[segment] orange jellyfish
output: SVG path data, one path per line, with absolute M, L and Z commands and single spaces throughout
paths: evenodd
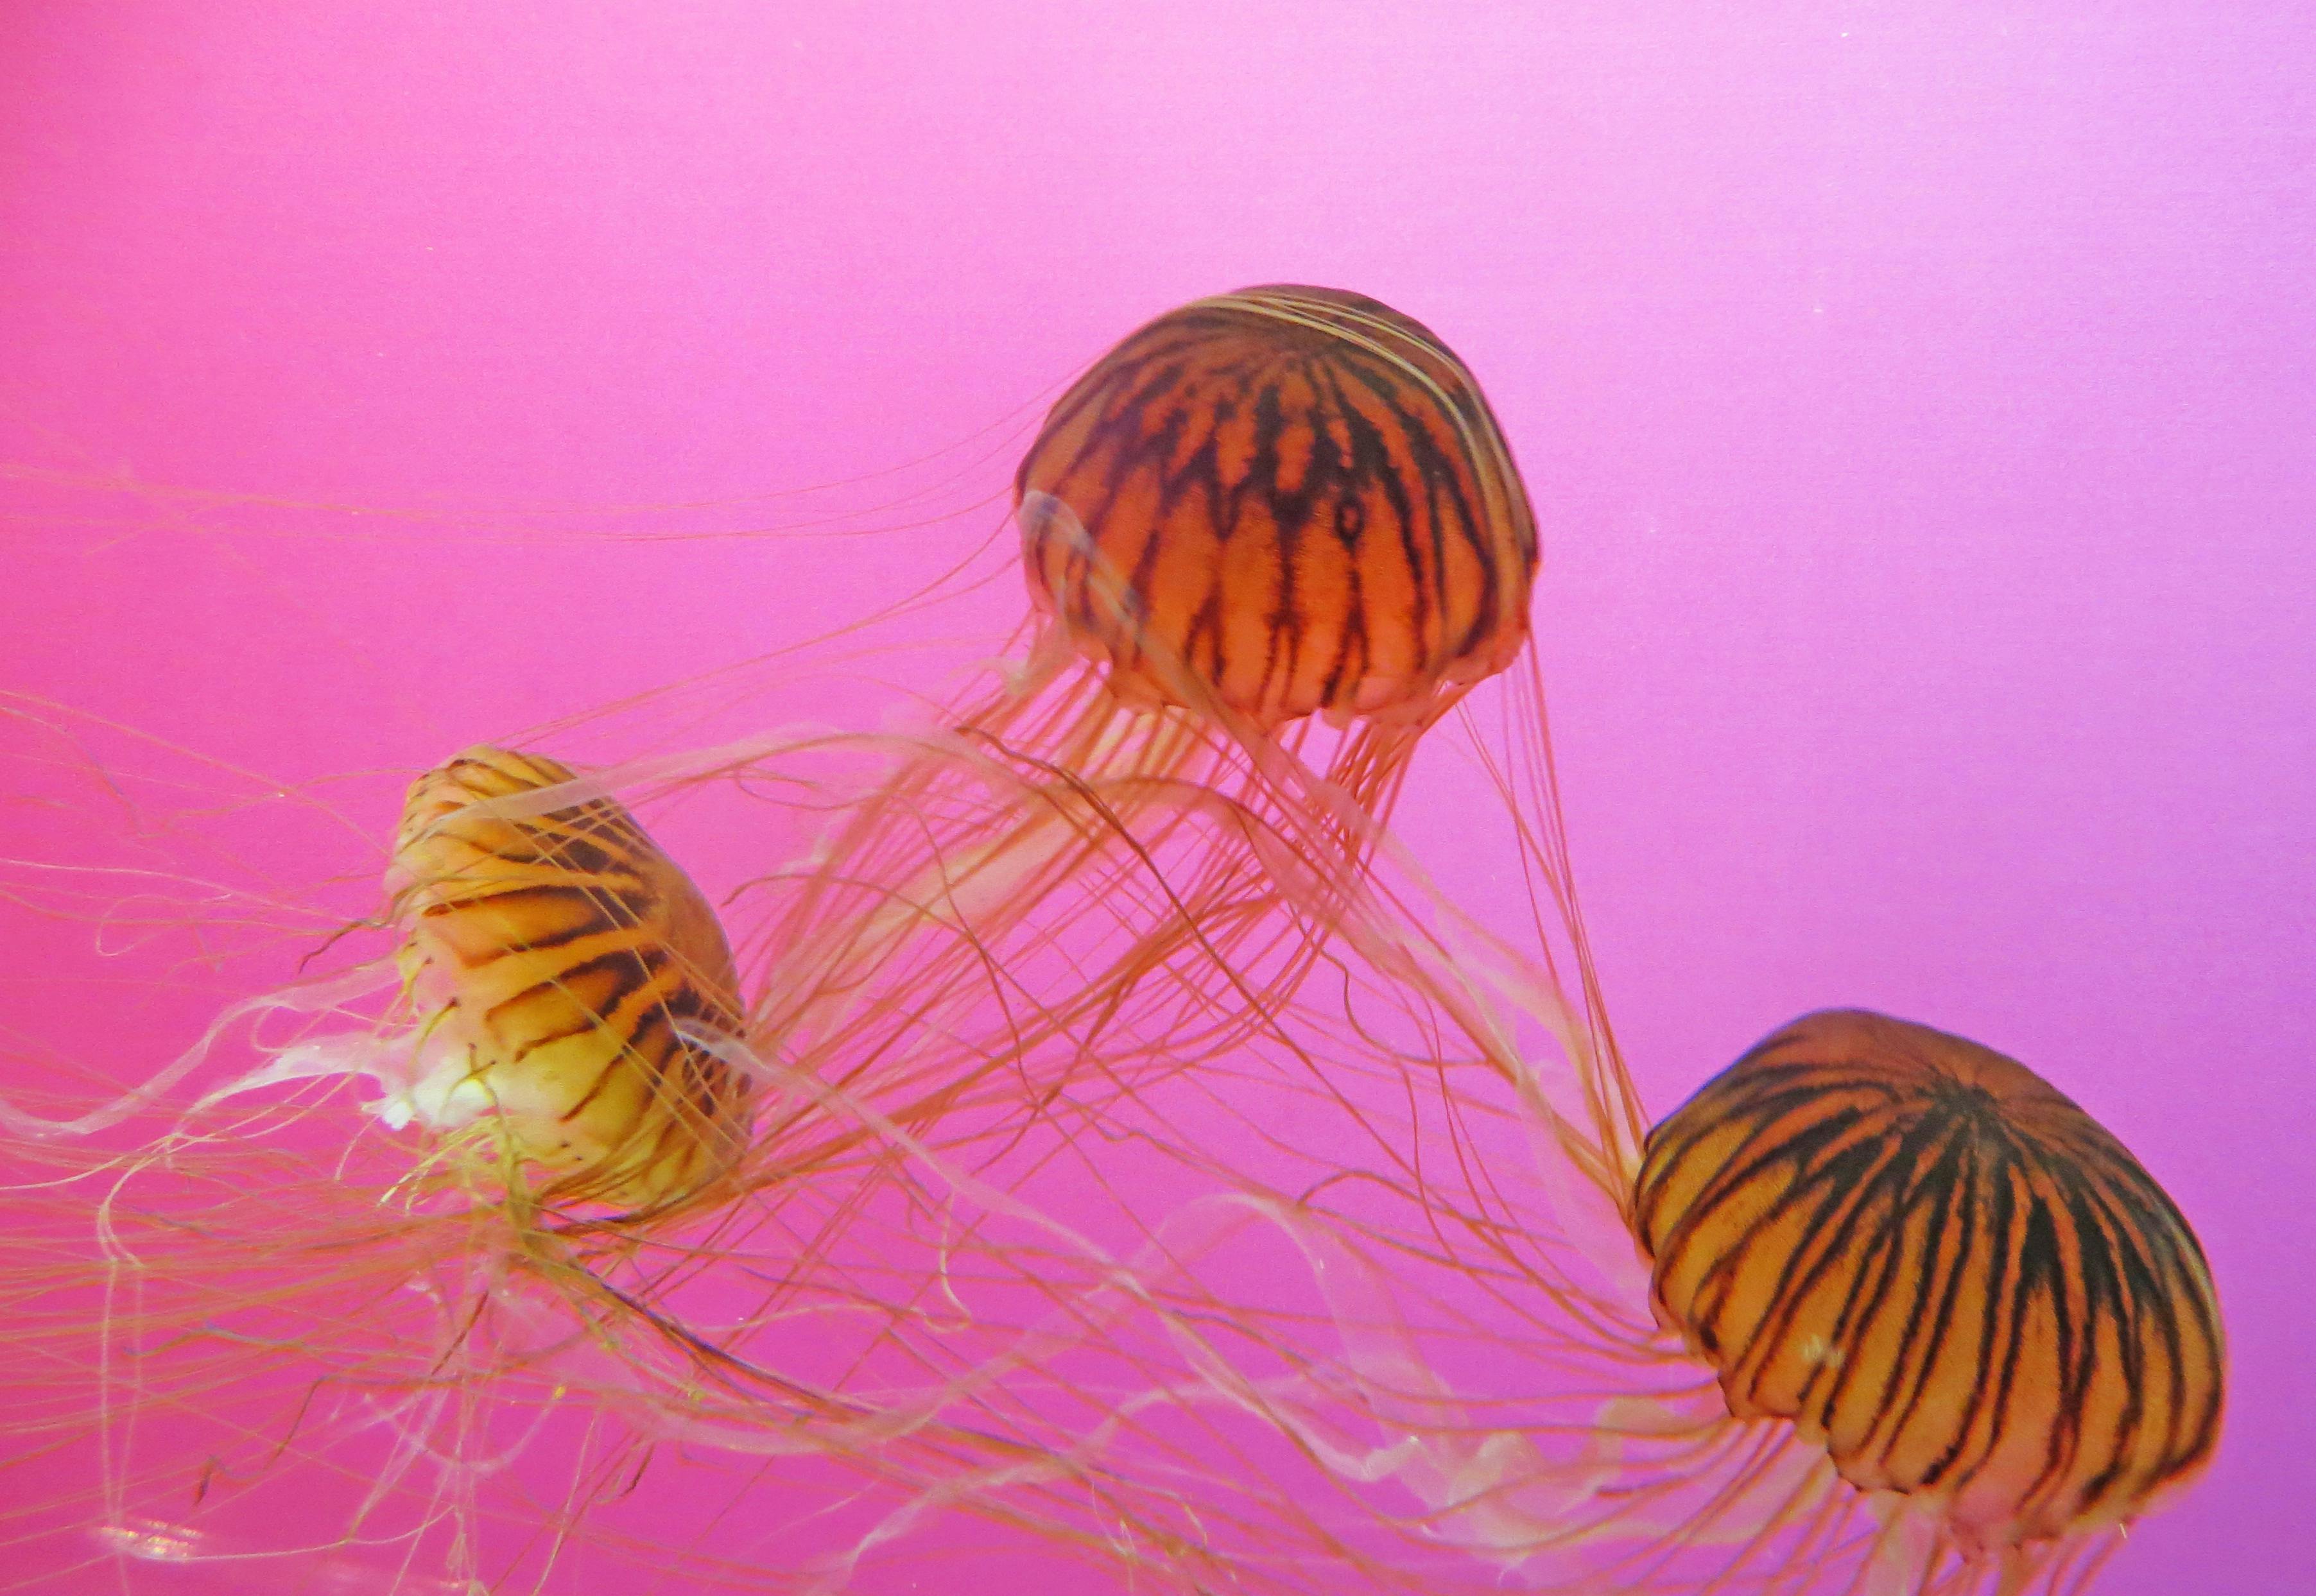
M 1471 373 L 1427 328 L 1371 299 L 1332 289 L 1269 286 L 1201 300 L 1158 318 L 1098 362 L 1056 403 L 1018 470 L 1014 493 L 1034 616 L 1027 653 L 997 692 L 949 712 L 840 822 L 824 849 L 878 906 L 828 871 L 785 883 L 770 947 L 825 949 L 829 962 L 797 982 L 764 978 L 749 1032 L 778 1051 L 822 1025 L 795 998 L 840 989 L 907 995 L 879 1011 L 913 1034 L 853 1038 L 877 1068 L 844 1076 L 907 1126 L 922 1129 L 1002 1070 L 1013 1102 L 1057 1091 L 1094 1046 L 1118 1068 L 1140 1051 L 1171 1070 L 1218 1055 L 1310 966 L 1329 913 L 1288 911 L 1259 856 L 1265 845 L 1297 853 L 1326 890 L 1350 882 L 1426 728 L 1523 650 L 1537 554 L 1534 518 L 1507 445 Z M 1020 980 L 1063 947 L 1075 973 L 1043 984 L 1050 1001 L 1025 1002 L 998 1058 L 963 1063 L 939 1015 Z

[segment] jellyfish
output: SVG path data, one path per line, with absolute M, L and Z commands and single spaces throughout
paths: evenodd
M 875 1069 L 843 1076 L 904 1125 L 928 1127 L 1001 1071 L 1007 1102 L 1045 1103 L 1097 1059 L 1118 1092 L 1134 1059 L 1167 1072 L 1218 1058 L 1309 970 L 1335 913 L 1325 898 L 1354 881 L 1426 728 L 1524 650 L 1537 540 L 1526 492 L 1495 419 L 1466 367 L 1426 327 L 1376 301 L 1338 290 L 1279 285 L 1202 299 L 1157 318 L 1093 365 L 1054 405 L 1015 474 L 1014 497 L 1032 613 L 1023 651 L 994 691 L 942 708 L 831 830 L 823 856 L 845 866 L 776 881 L 773 948 L 824 950 L 828 962 L 799 980 L 762 978 L 749 1028 L 761 1045 L 789 1050 L 827 1033 L 826 991 L 905 996 L 847 1010 L 842 1024 Z M 1027 998 L 994 1057 L 961 1060 L 948 1015 L 1059 956 L 1069 962 Z M 1315 884 L 1306 901 L 1291 904 L 1275 885 L 1275 862 L 1290 854 Z
M 1712 1369 L 1733 1427 L 1774 1420 L 1831 1464 L 1791 1511 L 1813 1514 L 1846 1490 L 1897 1503 L 1896 1525 L 1920 1520 L 1933 1546 L 1989 1570 L 2006 1592 L 2156 1504 L 2208 1464 L 2220 1430 L 2225 1352 L 2216 1296 L 2200 1246 L 2172 1201 L 2118 1141 L 2068 1098 L 2018 1062 L 1964 1038 L 1862 1010 L 1806 1015 L 1751 1049 L 1651 1131 L 1632 1199 L 1635 1236 L 1652 1264 L 1651 1307 L 1688 1354 Z
M 747 1139 L 753 1083 L 697 1040 L 735 1029 L 740 1003 L 732 956 L 715 911 L 622 805 L 603 797 L 533 815 L 493 805 L 576 783 L 575 771 L 548 758 L 479 746 L 417 779 L 407 798 L 389 869 L 392 919 L 405 929 L 394 962 L 417 1028 L 382 1114 L 421 1118 L 438 1131 L 472 1124 L 483 1129 L 486 1166 L 539 1173 L 538 1200 L 603 1201 L 639 1217 L 698 1199 L 729 1168 Z
M 1552 1591 L 2056 1593 L 2085 1590 L 2137 1520 L 2177 1497 L 2212 1459 L 2224 1406 L 2225 1341 L 2213 1278 L 2189 1223 L 2150 1173 L 2088 1113 L 2023 1064 L 1962 1036 L 1859 1009 L 1811 1013 L 1769 1035 L 1651 1128 L 1623 1068 L 1572 916 L 1564 924 L 1590 997 L 1570 998 L 1552 969 L 1435 901 L 1421 914 L 1413 866 L 1377 888 L 1339 943 L 1353 999 L 1299 1005 L 1300 1049 L 1367 1077 L 1368 1159 L 1344 1160 L 1341 1136 L 1313 1134 L 1260 1178 L 1215 1168 L 1218 1192 L 1178 1216 L 1145 1282 L 1151 1307 L 1117 1305 L 1117 1356 L 1154 1369 L 1174 1356 L 1184 1405 L 1225 1405 L 1288 1445 L 1276 1467 L 1236 1482 L 1242 1513 L 1321 1568 L 1353 1546 L 1377 1586 Z M 1365 1514 L 1319 1512 L 1333 1490 L 1366 1503 Z M 1289 1113 L 1249 1098 L 1248 1116 L 1281 1128 Z M 1394 1084 L 1405 1111 L 1384 1125 Z
M 628 807 L 593 779 L 548 756 L 479 745 L 418 777 L 409 789 L 386 868 L 385 953 L 236 1006 L 179 1062 L 122 1098 L 58 1116 L 4 1104 L 4 1168 L 17 1219 L 0 1255 L 1 1355 L 26 1397 L 4 1423 L 21 1468 L 85 1460 L 86 1494 L 25 1491 L 5 1516 L 9 1538 L 69 1570 L 115 1559 L 292 1566 L 316 1579 L 496 1583 L 620 1551 L 605 1519 L 664 1450 L 686 1456 L 700 1539 L 648 1554 L 662 1569 L 771 1586 L 828 1587 L 857 1556 L 930 1514 L 958 1512 L 1098 1559 L 1146 1510 L 1071 1444 L 1005 1408 L 984 1363 L 1029 1355 L 1011 1320 L 974 1314 L 1010 1284 L 975 1279 L 1011 1237 L 975 1240 L 969 1209 L 985 1192 L 875 1115 L 750 1045 L 736 963 L 721 917 Z M 731 1501 L 766 1522 L 797 1526 L 779 1556 L 738 1572 L 705 1549 Z M 254 1068 L 212 1080 L 227 1023 L 290 1021 Z

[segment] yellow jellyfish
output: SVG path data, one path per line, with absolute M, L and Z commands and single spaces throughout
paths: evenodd
M 55 1396 L 11 1414 L 10 1436 L 25 1451 L 69 1459 L 94 1449 L 94 1498 L 44 1504 L 57 1557 L 89 1568 L 105 1558 L 302 1557 L 306 1575 L 375 1579 L 397 1567 L 422 1590 L 432 1552 L 455 1573 L 464 1554 L 432 1543 L 465 1539 L 481 1454 L 508 1444 L 507 1413 L 547 1423 L 558 1384 L 578 1379 L 555 1342 L 592 1333 L 599 1351 L 639 1339 L 648 1317 L 620 1321 L 610 1257 L 573 1233 L 584 1215 L 631 1246 L 711 1198 L 747 1135 L 752 1086 L 694 1039 L 734 1025 L 739 1001 L 722 929 L 697 890 L 614 799 L 540 802 L 577 779 L 556 761 L 477 747 L 415 781 L 390 853 L 387 956 L 238 1006 L 234 1020 L 290 1015 L 308 1032 L 221 1085 L 203 1069 L 221 1029 L 164 1075 L 194 1081 L 190 1103 L 165 1077 L 91 1112 L 49 1122 L 11 1106 L 9 1166 L 24 1227 L 0 1277 L 20 1316 L 6 1351 L 24 1390 Z M 631 1399 L 647 1405 L 654 1370 L 638 1348 Z M 371 1482 L 347 1502 L 325 1485 L 351 1469 Z M 106 1147 L 101 1133 L 125 1127 L 140 1139 Z M 383 989 L 388 1005 L 365 1024 L 365 999 Z M 331 1089 L 351 1082 L 365 1094 L 357 1109 Z
M 699 1044 L 699 1034 L 734 1034 L 741 1005 L 731 953 L 714 910 L 621 804 L 604 797 L 535 814 L 493 805 L 576 783 L 575 772 L 547 758 L 479 746 L 419 778 L 408 795 L 390 866 L 391 917 L 405 931 L 395 960 L 417 1021 L 417 1042 L 387 1113 L 420 1115 L 437 1129 L 469 1122 L 483 1126 L 494 1165 L 541 1173 L 540 1201 L 596 1201 L 646 1213 L 700 1197 L 734 1164 L 748 1137 L 753 1082 Z
M 156 1082 L 86 1113 L 47 1118 L 9 1103 L 1 1148 L 16 1221 L 0 1258 L 1 1357 L 25 1398 L 0 1425 L 19 1476 L 38 1466 L 80 1487 L 26 1489 L 0 1521 L 11 1543 L 69 1574 L 117 1558 L 292 1564 L 311 1578 L 463 1582 L 535 1579 L 623 1539 L 606 1522 L 660 1450 L 690 1459 L 690 1493 L 803 1521 L 750 1583 L 825 1586 L 855 1557 L 926 1514 L 957 1509 L 1083 1556 L 1104 1557 L 1142 1510 L 1091 1463 L 985 1396 L 985 1362 L 1021 1352 L 1022 1334 L 1002 1318 L 977 1329 L 974 1309 L 1008 1290 L 1035 1306 L 1037 1282 L 978 1281 L 999 1248 L 954 1232 L 984 1192 L 865 1109 L 854 1118 L 819 1077 L 762 1060 L 746 1041 L 734 960 L 717 912 L 620 801 L 553 758 L 477 746 L 412 785 L 390 853 L 386 955 L 243 1005 L 234 1020 L 289 1016 L 298 1033 L 240 1077 L 212 1082 L 218 1029 Z M 716 1512 L 694 1543 L 643 1552 L 664 1570 L 740 1578 L 711 1552 Z
M 1995 1566 L 2005 1588 L 2020 1588 L 2039 1563 L 2112 1526 L 2126 1523 L 2201 1471 L 2220 1429 L 2224 1358 L 2218 1304 L 2200 1246 L 2171 1200 L 2120 1143 L 2069 1099 L 2018 1062 L 1961 1037 L 1860 1010 L 1804 1015 L 1748 1052 L 1652 1130 L 1633 1198 L 1635 1237 L 1652 1262 L 1652 1300 L 1661 1322 L 1715 1372 L 1732 1422 L 1786 1421 L 1797 1444 L 1822 1449 L 1848 1488 L 1895 1495 L 1964 1561 Z
M 1119 1304 L 1106 1333 L 1145 1366 L 1187 1350 L 1185 1379 L 1291 1444 L 1293 1457 L 1236 1483 L 1252 1547 L 1293 1547 L 1316 1568 L 1354 1548 L 1378 1585 L 1651 1592 L 2054 1593 L 2085 1590 L 2133 1521 L 2173 1497 L 2210 1462 L 2222 1423 L 2226 1352 L 2217 1298 L 2199 1243 L 2172 1200 L 2111 1133 L 2026 1066 L 1963 1037 L 1860 1010 L 1813 1013 L 1769 1036 L 1648 1131 L 1598 1004 L 1561 858 L 1552 874 L 1588 995 L 1569 1000 L 1553 972 L 1439 904 L 1421 914 L 1413 871 L 1384 879 L 1341 938 L 1347 1000 L 1297 1004 L 1301 1049 L 1383 1085 L 1365 1095 L 1368 1157 L 1345 1162 L 1341 1137 L 1320 1133 L 1176 1223 L 1146 1281 L 1146 1303 Z M 1278 1154 L 1290 1117 L 1249 1097 Z M 1366 1516 L 1324 1511 L 1334 1492 L 1363 1502 Z

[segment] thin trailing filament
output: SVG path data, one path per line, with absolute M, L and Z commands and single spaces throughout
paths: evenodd
M 410 789 L 389 871 L 393 917 L 405 931 L 396 956 L 408 998 L 419 1012 L 424 1060 L 408 1102 L 438 1128 L 480 1121 L 496 1137 L 505 1158 L 539 1169 L 557 1197 L 655 1209 L 698 1193 L 730 1166 L 748 1135 L 751 1083 L 690 1037 L 735 1032 L 741 1010 L 732 955 L 713 909 L 620 803 L 601 796 L 532 813 L 520 801 L 575 782 L 570 768 L 541 757 L 477 746 L 418 779 Z
M 1653 1130 L 1636 1190 L 1637 1239 L 1653 1261 L 1652 1299 L 1661 1320 L 1715 1370 L 1733 1417 L 1786 1419 L 1856 1486 L 1935 1502 L 1959 1544 L 1975 1549 L 2056 1538 L 2132 1519 L 2209 1461 L 2222 1415 L 2223 1345 L 2216 1299 L 2201 1250 L 2178 1208 L 2116 1139 L 2023 1065 L 1964 1039 L 1873 1014 L 1845 1010 L 1806 1016 L 1759 1044 Z
M 1056 403 L 1016 477 L 1031 593 L 1082 652 L 1108 663 L 1114 691 L 1144 701 L 1183 703 L 1182 674 L 1222 705 L 1263 727 L 1310 715 L 1424 719 L 1461 687 L 1508 666 L 1524 643 L 1537 541 L 1527 494 L 1488 404 L 1464 363 L 1422 324 L 1367 297 L 1332 289 L 1278 285 L 1202 299 L 1156 319 L 1106 356 Z

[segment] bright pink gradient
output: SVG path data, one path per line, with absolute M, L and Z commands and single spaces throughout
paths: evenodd
M 2109 1593 L 2277 1591 L 2316 1561 L 2316 1383 L 2304 1274 L 2316 1256 L 2312 788 L 2316 261 L 2316 28 L 2288 6 L 1148 4 L 414 6 L 24 4 L 0 14 L 0 459 L 79 474 L 367 507 L 612 506 L 745 498 L 912 461 L 997 423 L 1149 315 L 1205 291 L 1290 279 L 1369 291 L 1434 325 L 1487 384 L 1545 518 L 1549 563 L 1538 605 L 1572 839 L 1615 1015 L 1658 1112 L 1782 1019 L 1831 1003 L 1881 1006 L 2017 1052 L 2115 1129 L 2174 1194 L 2209 1248 L 2233 1339 L 2233 1407 L 2220 1461 L 2192 1497 L 2142 1526 L 2100 1588 Z M 123 529 L 56 519 L 49 485 L 1 482 L 0 681 L 288 778 L 420 768 L 456 749 L 794 641 L 880 603 L 929 559 L 904 535 L 842 542 L 488 539 L 402 522 L 184 506 Z M 1421 768 L 1404 827 L 1450 889 L 1509 931 L 1526 908 L 1467 812 L 1492 801 L 1444 747 Z M 955 661 L 993 651 L 1021 604 L 1006 590 L 946 618 Z M 812 713 L 869 724 L 880 699 L 837 693 Z

